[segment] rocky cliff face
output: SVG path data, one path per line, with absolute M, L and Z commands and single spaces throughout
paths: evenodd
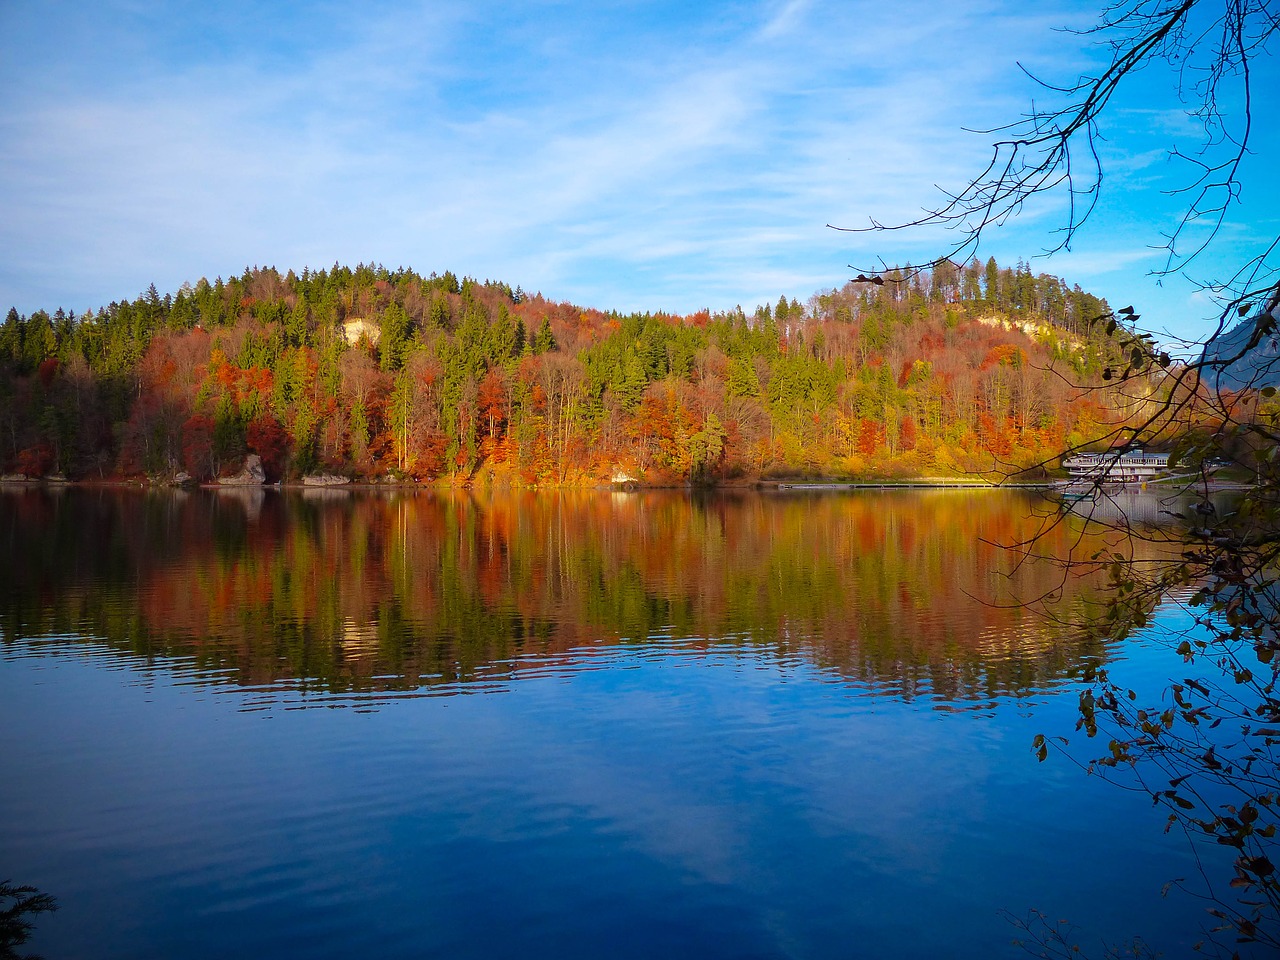
M 217 482 L 222 485 L 237 486 L 261 485 L 265 482 L 266 478 L 260 457 L 256 454 L 249 454 L 246 458 L 243 468 L 238 474 L 230 477 L 220 477 Z
M 1266 386 L 1280 386 L 1280 305 L 1275 305 L 1269 312 L 1247 319 L 1207 342 L 1202 361 L 1210 366 L 1203 373 L 1205 383 L 1217 390 L 1259 389 Z

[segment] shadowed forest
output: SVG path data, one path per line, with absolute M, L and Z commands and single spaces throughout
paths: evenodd
M 154 285 L 139 298 L 81 314 L 9 311 L 0 331 L 0 467 L 5 473 L 87 480 L 140 478 L 208 480 L 239 471 L 248 452 L 260 455 L 270 482 L 322 472 L 360 479 L 384 478 L 531 485 L 600 483 L 622 475 L 653 483 L 718 482 L 771 477 L 896 477 L 1010 473 L 1034 469 L 1134 415 L 1133 382 L 1124 397 L 1101 384 L 1103 371 L 1121 355 L 1124 330 L 1091 321 L 1110 312 L 1104 302 L 1058 279 L 990 262 L 901 273 L 882 284 L 862 283 L 744 311 L 687 315 L 607 313 L 552 301 L 500 283 L 365 266 L 295 273 L 255 268 L 232 280 L 202 281 L 161 297 Z

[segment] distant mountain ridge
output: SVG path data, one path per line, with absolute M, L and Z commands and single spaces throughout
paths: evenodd
M 1234 391 L 1280 386 L 1280 306 L 1272 306 L 1270 311 L 1244 320 L 1209 340 L 1201 357 L 1203 382 L 1217 391 Z

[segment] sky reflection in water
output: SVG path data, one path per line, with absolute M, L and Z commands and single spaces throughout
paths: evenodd
M 52 956 L 686 956 L 1021 956 L 999 911 L 1040 907 L 1114 943 L 1139 932 L 1167 949 L 1186 949 L 1201 925 L 1186 901 L 1160 899 L 1161 884 L 1193 868 L 1145 802 L 1059 762 L 1037 766 L 1029 749 L 1033 734 L 1071 729 L 1076 675 L 1086 660 L 1132 655 L 1090 644 L 1024 610 L 970 599 L 1065 590 L 1061 612 L 1090 602 L 1092 583 L 1044 563 L 1022 564 L 988 542 L 1012 542 L 1037 528 L 1035 500 L 1014 493 L 952 492 L 785 498 L 751 495 L 344 496 L 74 493 L 1 495 L 0 746 L 14 776 L 0 798 L 0 871 L 58 895 L 63 910 L 41 921 L 34 946 Z M 1049 534 L 1048 549 L 1091 552 L 1098 545 L 1073 522 Z

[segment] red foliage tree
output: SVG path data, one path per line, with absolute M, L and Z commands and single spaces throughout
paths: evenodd
M 907 451 L 915 450 L 918 440 L 918 430 L 915 418 L 908 416 L 902 420 L 900 431 L 900 445 L 902 450 Z
M 52 449 L 46 442 L 21 450 L 18 455 L 18 472 L 29 478 L 36 478 L 46 476 L 54 461 L 54 454 Z
M 857 449 L 860 454 L 869 456 L 874 454 L 879 446 L 884 443 L 885 433 L 883 425 L 867 418 L 861 418 L 857 443 Z
M 55 358 L 50 357 L 41 362 L 38 368 L 38 377 L 43 387 L 47 390 L 51 384 L 60 367 L 59 361 Z
M 491 367 L 478 386 L 478 403 L 480 420 L 485 429 L 484 447 L 487 451 L 496 446 L 506 422 L 508 399 L 509 398 L 506 379 L 500 368 Z
M 263 414 L 250 421 L 246 430 L 246 446 L 261 458 L 268 481 L 280 480 L 287 459 L 289 448 L 289 437 L 284 428 L 275 417 L 269 414 Z

